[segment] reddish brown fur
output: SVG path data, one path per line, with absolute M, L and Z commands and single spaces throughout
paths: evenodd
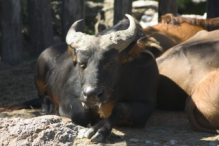
M 40 80 L 36 80 L 36 82 L 35 83 L 38 88 L 37 88 L 39 96 L 43 96 L 46 90 L 45 86 L 47 85 L 43 82 L 45 81 Z
M 36 80 L 36 82 L 35 80 L 36 84 L 39 96 L 44 96 L 44 95 L 46 91 L 46 85 L 43 80 Z M 59 104 L 60 100 L 59 102 L 57 97 L 56 99 L 56 95 L 52 94 L 51 94 L 50 98 L 55 105 L 59 105 Z
M 69 46 L 68 45 L 67 51 L 68 53 L 71 57 L 73 61 L 77 61 L 77 57 L 74 53 L 71 47 Z
M 188 23 L 182 23 L 179 25 L 177 25 L 160 23 L 156 25 L 151 27 L 145 28 L 144 31 L 146 35 L 153 37 L 159 42 L 163 49 L 165 51 L 170 48 L 186 40 L 196 34 L 198 31 L 203 30 L 203 28 L 199 26 L 192 25 Z
M 175 17 L 171 14 L 167 14 L 162 16 L 162 23 L 166 24 L 179 25 L 183 23 L 188 23 L 192 25 L 199 26 L 206 30 L 210 31 L 212 30 L 219 29 L 219 18 L 202 19 L 195 18 L 181 17 L 182 16 L 178 17 Z
M 162 17 L 162 22 L 158 24 L 144 29 L 144 33 L 148 36 L 153 37 L 159 42 L 163 49 L 163 51 L 165 51 L 170 48 L 182 42 L 183 42 L 191 37 L 201 30 L 206 30 L 210 31 L 211 30 L 215 30 L 219 28 L 219 18 L 207 19 L 188 18 L 184 17 L 175 17 L 171 14 L 167 14 L 163 16 Z
M 104 102 L 98 110 L 98 112 L 101 118 L 108 118 L 110 116 L 115 104 L 115 102 L 106 102 L 105 104 Z
M 141 37 L 143 38 L 139 39 L 137 43 L 135 44 L 134 45 L 128 52 L 129 53 L 125 53 L 120 56 L 120 63 L 122 64 L 130 61 L 136 58 L 139 58 L 140 57 L 142 53 L 147 53 L 153 58 L 159 56 L 162 52 L 162 47 L 161 47 L 159 42 L 158 42 L 152 37 Z

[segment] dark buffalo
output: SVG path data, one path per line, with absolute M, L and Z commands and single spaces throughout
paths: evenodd
M 84 137 L 91 138 L 94 142 L 99 142 L 105 139 L 110 133 L 115 124 L 141 127 L 145 125 L 155 106 L 156 102 L 156 98 L 158 74 L 158 69 L 151 50 L 161 48 L 153 38 L 143 38 L 137 41 L 138 35 L 138 30 L 134 20 L 130 15 L 126 15 L 129 19 L 129 27 L 124 30 L 120 30 L 114 29 L 100 33 L 100 35 L 93 36 L 76 31 L 77 27 L 80 26 L 80 21 L 75 22 L 70 29 L 67 35 L 66 40 L 67 44 L 57 45 L 46 49 L 38 58 L 37 63 L 35 77 L 35 81 L 39 96 L 42 101 L 43 109 L 46 113 L 53 110 L 54 106 L 58 108 L 58 112 L 62 116 L 70 117 L 74 123 L 84 126 L 90 124 L 93 126 L 85 133 Z

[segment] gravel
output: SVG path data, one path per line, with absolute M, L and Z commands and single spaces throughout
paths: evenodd
M 38 146 L 45 145 L 52 146 L 50 145 L 63 146 L 68 146 L 72 145 L 77 134 L 77 127 L 71 123 L 62 120 L 62 118 L 54 115 L 49 115 L 45 116 L 41 116 L 39 117 L 26 119 L 22 118 L 0 118 L 0 144 L 4 146 L 4 145 L 11 146 L 24 146 L 22 145 L 31 146 Z

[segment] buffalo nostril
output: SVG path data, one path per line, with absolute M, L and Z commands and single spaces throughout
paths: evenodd
M 84 96 L 87 96 L 87 91 L 83 90 L 82 92 Z
M 101 89 L 100 88 L 97 92 L 97 97 L 101 98 L 100 97 L 102 96 L 103 90 Z
M 97 88 L 87 87 L 85 89 L 84 87 L 83 94 L 83 95 L 87 97 L 88 98 L 94 97 L 98 97 L 98 98 L 102 95 L 103 91 L 101 88 Z

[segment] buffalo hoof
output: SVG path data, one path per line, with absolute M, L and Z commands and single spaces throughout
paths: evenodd
M 91 138 L 92 143 L 93 142 L 98 142 L 96 143 L 101 142 L 107 137 L 104 137 L 104 135 L 98 132 Z
M 92 142 L 94 142 L 98 143 L 104 141 L 109 134 L 110 134 L 112 129 L 112 125 L 109 121 L 108 119 L 105 119 L 101 121 L 92 127 L 87 130 L 84 134 L 84 137 L 87 138 L 91 139 Z

